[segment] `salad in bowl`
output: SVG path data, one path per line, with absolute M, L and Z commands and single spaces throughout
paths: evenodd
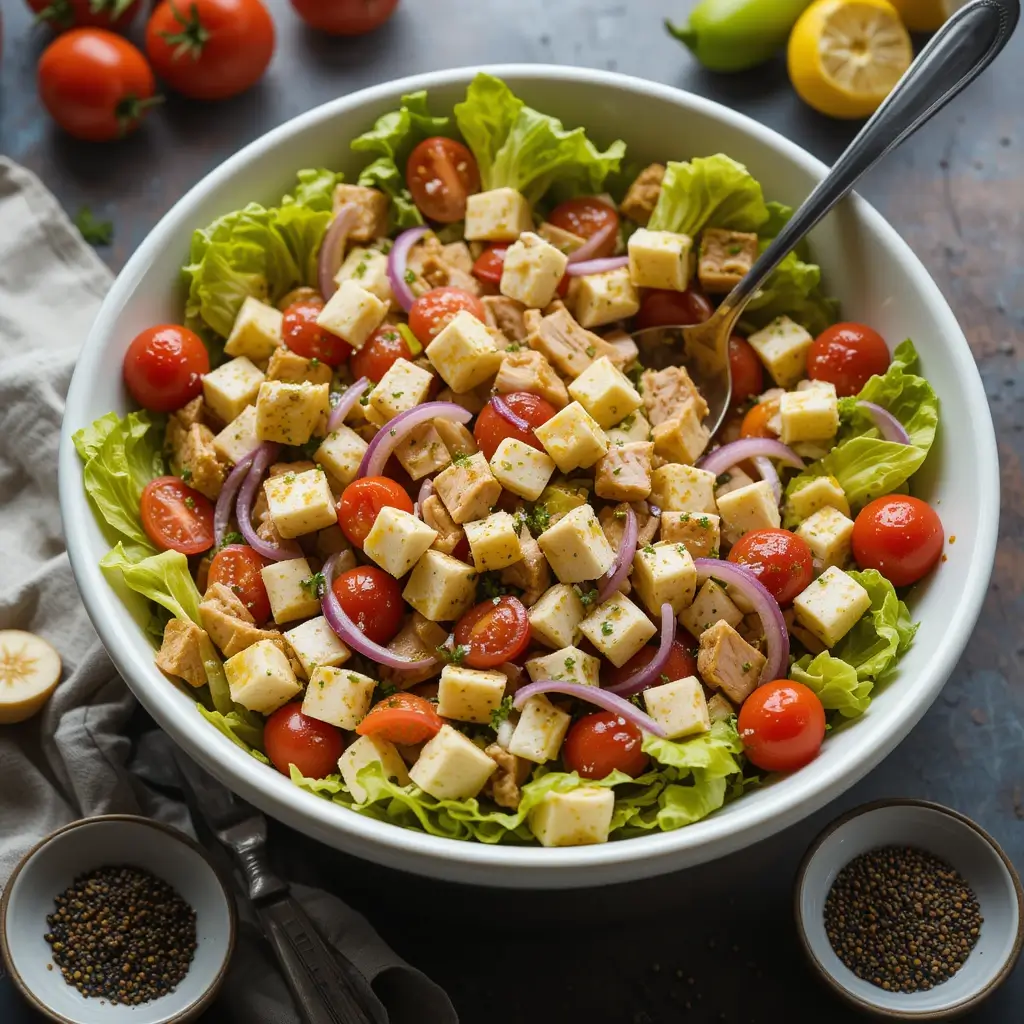
M 501 80 L 481 73 L 448 117 L 431 110 L 427 93 L 413 93 L 350 144 L 366 161 L 354 182 L 327 168 L 304 168 L 276 207 L 252 203 L 196 230 L 183 274 L 188 291 L 180 323 L 148 327 L 128 347 L 122 374 L 138 411 L 107 415 L 74 435 L 87 493 L 113 544 L 101 567 L 121 594 L 148 602 L 157 666 L 196 699 L 197 727 L 216 728 L 253 756 L 253 772 L 280 770 L 309 792 L 376 819 L 454 839 L 570 847 L 676 829 L 706 817 L 772 773 L 802 771 L 816 757 L 830 725 L 861 715 L 913 640 L 916 626 L 901 593 L 936 568 L 945 542 L 937 513 L 908 492 L 935 439 L 939 404 L 909 340 L 891 348 L 869 325 L 843 320 L 806 248 L 790 254 L 751 305 L 730 348 L 735 395 L 725 425 L 712 437 L 704 399 L 673 352 L 645 350 L 638 329 L 704 320 L 791 215 L 728 153 L 635 167 L 622 141 L 601 150 L 584 133 L 525 105 Z

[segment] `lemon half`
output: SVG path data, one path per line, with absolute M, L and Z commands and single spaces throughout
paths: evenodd
M 792 32 L 788 49 L 789 74 L 798 95 L 813 108 L 829 116 L 847 119 L 858 119 L 870 116 L 889 94 L 912 61 L 913 53 L 910 37 L 893 5 L 887 0 L 816 0 L 799 19 Z
M 893 5 L 897 10 L 906 27 L 911 31 L 922 32 L 932 32 L 937 30 L 949 17 L 966 4 L 969 0 L 892 0 Z

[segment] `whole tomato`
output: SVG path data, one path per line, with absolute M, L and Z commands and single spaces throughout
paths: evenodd
M 292 6 L 302 19 L 313 28 L 329 34 L 341 36 L 357 36 L 373 30 L 389 20 L 400 0 L 291 0 Z
M 45 22 L 58 32 L 77 27 L 93 27 L 117 29 L 126 29 L 133 20 L 139 7 L 139 0 L 27 0 L 29 8 L 36 13 L 38 21 Z

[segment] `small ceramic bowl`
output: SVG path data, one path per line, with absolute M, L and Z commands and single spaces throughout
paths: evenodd
M 195 1019 L 211 1003 L 224 978 L 235 942 L 236 918 L 234 899 L 204 850 L 180 831 L 149 819 L 127 815 L 110 815 L 84 819 L 70 824 L 41 841 L 20 862 L 11 877 L 0 901 L 0 950 L 10 977 L 33 1008 L 58 1024 L 184 1024 Z M 145 869 L 170 884 L 196 912 L 198 949 L 188 973 L 173 992 L 139 1006 L 113 1005 L 99 998 L 86 998 L 66 983 L 51 959 L 51 949 L 43 937 L 48 930 L 46 916 L 54 911 L 54 898 L 84 872 L 108 865 L 129 865 Z
M 954 810 L 933 803 L 911 800 L 888 800 L 862 806 L 837 819 L 813 842 L 798 872 L 795 893 L 795 913 L 798 932 L 811 964 L 835 992 L 858 1009 L 889 1019 L 919 1022 L 945 1020 L 964 1014 L 992 994 L 1010 974 L 1020 955 L 1024 938 L 1024 895 L 1016 871 L 996 842 L 976 824 Z M 888 846 L 915 846 L 947 862 L 960 873 L 976 894 L 984 921 L 978 942 L 959 973 L 927 992 L 891 993 L 857 977 L 839 960 L 826 935 L 823 912 L 826 898 L 839 872 L 856 857 L 872 849 Z

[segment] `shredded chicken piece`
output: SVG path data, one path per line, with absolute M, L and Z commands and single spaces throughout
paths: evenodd
M 561 408 L 568 404 L 569 398 L 566 385 L 551 366 L 546 357 L 538 351 L 520 350 L 505 353 L 493 386 L 499 393 L 504 394 L 521 391 L 528 391 L 536 394 L 548 401 L 557 408 Z
M 420 294 L 437 287 L 453 286 L 478 296 L 481 292 L 480 282 L 472 275 L 472 260 L 467 247 L 462 243 L 453 243 L 445 247 L 434 235 L 429 234 L 410 251 L 407 263 L 408 270 L 416 277 L 411 286 L 415 294 Z M 459 246 L 466 248 L 463 253 Z
M 437 531 L 438 535 L 432 546 L 436 550 L 451 555 L 465 534 L 463 529 L 454 522 L 444 504 L 436 494 L 432 494 L 422 503 L 421 514 L 426 525 Z
M 204 630 L 191 621 L 176 618 L 170 620 L 165 628 L 162 644 L 155 657 L 156 664 L 164 672 L 183 679 L 193 687 L 200 687 L 208 682 L 201 651 L 201 641 L 206 634 Z
M 501 583 L 520 588 L 523 592 L 521 600 L 525 606 L 530 607 L 538 601 L 551 584 L 551 574 L 549 565 L 536 541 L 530 533 L 528 528 L 524 526 L 519 535 L 521 551 L 523 556 L 520 561 L 502 570 Z
M 202 414 L 202 406 L 195 403 L 202 401 L 198 398 L 178 412 L 169 417 L 165 435 L 165 446 L 169 452 L 171 467 L 174 472 L 185 477 L 189 485 L 212 500 L 217 499 L 227 474 L 227 467 L 219 458 L 214 447 L 214 432 L 198 419 Z
M 437 657 L 437 647 L 444 643 L 448 635 L 443 628 L 427 619 L 418 612 L 413 612 L 400 631 L 387 645 L 388 651 L 413 661 Z M 443 665 L 438 661 L 431 666 L 415 671 L 409 671 L 382 666 L 379 671 L 382 680 L 400 689 L 406 689 L 437 676 Z
M 483 791 L 485 795 L 490 797 L 499 806 L 514 810 L 518 809 L 521 799 L 521 787 L 529 776 L 531 765 L 529 761 L 512 754 L 494 742 L 485 748 L 484 753 L 493 760 L 498 767 L 488 780 Z
M 703 420 L 708 414 L 708 405 L 685 369 L 679 366 L 671 366 L 661 370 L 647 370 L 641 376 L 642 393 L 647 418 L 653 427 L 680 417 L 685 410 L 690 400 L 694 401 L 699 419 Z
M 390 197 L 377 189 L 356 185 L 340 184 L 335 188 L 334 201 L 334 210 L 336 214 L 341 206 L 350 203 L 355 205 L 357 214 L 355 226 L 349 231 L 348 238 L 350 242 L 368 242 L 387 235 L 387 213 Z
M 263 630 L 256 626 L 251 612 L 232 589 L 219 581 L 210 585 L 199 608 L 202 623 L 213 642 L 229 658 L 259 641 L 268 639 L 275 640 L 280 634 L 275 630 Z
M 655 163 L 644 169 L 632 183 L 620 207 L 621 212 L 630 219 L 643 226 L 648 224 L 659 199 L 663 180 L 666 170 L 664 165 Z
M 524 342 L 528 334 L 524 320 L 525 306 L 517 300 L 501 295 L 483 297 L 482 301 L 484 306 L 487 325 L 491 328 L 499 330 L 509 342 L 518 343 Z
M 531 348 L 542 353 L 556 370 L 564 377 L 575 378 L 585 371 L 596 359 L 607 355 L 614 363 L 622 358 L 616 348 L 597 335 L 583 328 L 564 307 L 542 317 L 538 323 L 531 317 L 527 323 L 536 323 L 536 329 L 529 335 L 529 344 Z

